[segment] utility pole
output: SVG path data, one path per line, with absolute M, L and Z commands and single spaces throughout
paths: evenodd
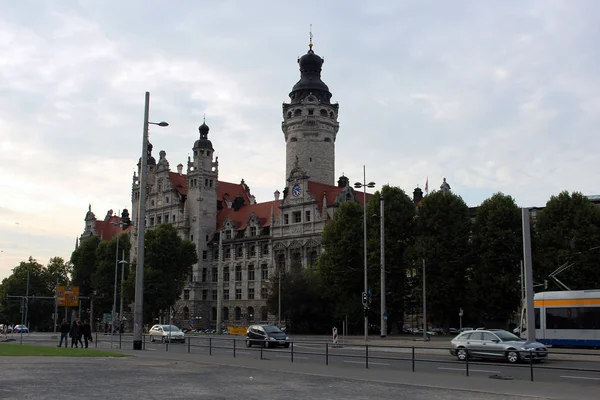
M 222 230 L 219 234 L 218 264 L 217 265 L 218 274 L 217 291 L 217 311 L 216 331 L 218 335 L 222 335 L 222 321 L 223 283 L 223 276 L 222 253 L 222 238 L 223 234 Z
M 29 266 L 28 268 L 27 275 L 26 292 L 26 296 L 24 300 L 23 306 L 22 325 L 29 326 L 27 325 L 28 309 L 29 291 L 30 273 Z
M 57 329 L 57 324 L 58 304 L 58 295 L 57 291 L 59 282 L 59 279 L 57 278 L 55 290 L 55 298 L 54 317 L 54 328 L 53 332 L 56 333 Z
M 533 274 L 532 269 L 531 237 L 530 234 L 530 216 L 529 209 L 525 208 L 522 208 L 523 248 L 524 256 L 525 287 L 526 297 L 527 332 L 527 343 L 535 342 L 536 338 L 534 310 Z
M 120 302 L 119 319 L 119 323 L 120 331 L 121 333 L 121 328 L 123 325 L 123 314 L 124 310 L 123 297 L 123 290 L 122 286 L 124 281 L 124 275 L 125 265 L 126 264 L 122 263 L 121 268 L 121 277 L 120 298 Z M 122 249 L 122 261 L 125 261 L 125 249 Z
M 422 260 L 423 274 L 423 340 L 426 341 L 428 340 L 427 333 L 427 316 L 426 295 L 426 265 L 424 257 Z
M 380 235 L 381 237 L 380 242 L 380 256 L 381 260 L 380 273 L 380 292 L 381 290 L 380 299 L 381 306 L 380 335 L 381 339 L 387 337 L 387 322 L 386 299 L 386 288 L 385 265 L 385 241 L 384 218 L 384 198 L 383 193 L 380 198 L 380 216 L 381 220 L 380 227 L 381 230 Z

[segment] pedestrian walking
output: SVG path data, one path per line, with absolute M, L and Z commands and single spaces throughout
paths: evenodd
M 88 348 L 88 341 L 92 343 L 92 336 L 91 327 L 88 321 L 86 320 L 85 320 L 81 327 L 81 333 L 83 337 L 85 344 L 85 348 Z
M 57 347 L 61 347 L 64 339 L 65 347 L 68 347 L 68 337 L 70 330 L 69 324 L 67 322 L 64 318 L 60 327 L 60 332 L 61 336 L 60 341 Z
M 82 329 L 82 325 L 80 321 L 78 319 L 77 324 L 78 332 L 77 341 L 80 345 L 82 349 L 84 346 L 82 339 L 83 334 Z
M 71 348 L 75 347 L 75 348 L 79 347 L 77 343 L 79 334 L 79 329 L 77 325 L 77 321 L 73 321 L 69 333 L 70 338 L 71 336 Z

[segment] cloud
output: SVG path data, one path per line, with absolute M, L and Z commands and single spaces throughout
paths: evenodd
M 597 127 L 600 122 L 597 67 L 600 56 L 595 18 L 600 9 L 595 1 L 509 1 L 493 5 L 476 1 L 454 2 L 400 1 L 325 3 L 315 1 L 293 4 L 258 1 L 247 5 L 228 2 L 198 5 L 186 1 L 177 7 L 165 7 L 163 2 L 134 0 L 129 2 L 69 3 L 50 1 L 37 5 L 23 0 L 4 10 L 0 20 L 0 233 L 0 277 L 31 254 L 42 261 L 56 255 L 68 257 L 81 230 L 88 202 L 99 217 L 108 210 L 129 207 L 132 176 L 141 153 L 144 92 L 151 92 L 150 119 L 169 121 L 169 128 L 151 127 L 150 136 L 156 155 L 163 148 L 172 167 L 187 160 L 205 114 L 212 142 L 219 157 L 220 179 L 236 182 L 245 179 L 260 202 L 268 200 L 285 185 L 285 145 L 281 131 L 282 105 L 299 76 L 297 57 L 307 51 L 309 23 L 313 26 L 315 51 L 325 58 L 322 76 L 340 105 L 340 129 L 336 143 L 336 174 L 358 180 L 366 164 L 367 178 L 381 184 L 399 185 L 409 193 L 428 178 L 431 189 L 440 186 L 443 176 L 470 206 L 498 191 L 513 195 L 521 205 L 543 205 L 551 195 L 565 189 L 597 194 L 594 172 L 599 164 Z

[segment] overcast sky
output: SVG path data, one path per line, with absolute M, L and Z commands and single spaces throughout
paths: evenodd
M 308 51 L 309 25 L 313 26 L 315 52 L 325 58 L 322 77 L 340 106 L 340 128 L 336 143 L 336 177 L 344 173 L 353 182 L 362 179 L 362 166 L 366 164 L 367 180 L 398 186 L 411 193 L 416 186 L 438 189 L 444 176 L 454 191 L 473 207 L 497 191 L 512 195 L 520 206 L 540 206 L 561 190 L 600 194 L 598 185 L 600 106 L 600 45 L 600 2 L 539 0 L 465 1 L 419 0 L 359 1 L 140 1 L 0 0 L 0 278 L 8 276 L 14 266 L 32 256 L 45 265 L 53 255 L 68 259 L 83 228 L 88 203 L 99 219 L 110 209 L 130 208 L 132 174 L 141 152 L 144 92 L 151 91 L 150 120 L 170 122 L 167 128 L 152 127 L 150 135 L 155 157 L 164 149 L 173 170 L 188 158 L 204 114 L 219 161 L 221 181 L 246 181 L 259 201 L 269 201 L 285 184 L 285 143 L 281 129 L 282 105 L 299 76 L 297 58 Z

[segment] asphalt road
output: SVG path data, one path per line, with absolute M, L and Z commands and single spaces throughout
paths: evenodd
M 242 337 L 230 337 L 191 336 L 189 344 L 174 343 L 166 345 L 158 342 L 152 343 L 146 339 L 145 348 L 148 352 L 167 352 L 172 354 L 211 355 L 217 357 L 233 357 L 263 360 L 292 362 L 298 364 L 313 364 L 326 365 L 330 368 L 345 367 L 383 371 L 413 372 L 413 347 L 398 348 L 369 346 L 367 359 L 365 346 L 351 343 L 338 348 L 323 342 L 316 342 L 311 338 L 301 338 L 293 343 L 293 348 L 284 348 L 262 349 L 258 346 L 246 347 Z M 600 352 L 591 350 L 551 350 L 549 359 L 541 363 L 533 365 L 533 376 L 535 382 L 568 382 L 580 385 L 600 387 Z M 444 341 L 429 343 L 428 347 L 414 347 L 414 370 L 418 372 L 436 373 L 446 375 L 465 376 L 467 372 L 467 365 L 449 354 Z M 532 372 L 529 363 L 511 365 L 504 361 L 487 362 L 481 361 L 469 362 L 468 369 L 469 376 L 489 377 L 493 375 L 499 378 L 526 381 L 530 381 Z M 55 345 L 59 342 L 51 334 L 33 333 L 29 335 L 23 335 L 23 343 Z M 113 336 L 112 349 L 132 349 L 132 337 L 124 334 L 119 345 L 119 336 Z M 111 349 L 110 335 L 98 334 L 97 340 L 92 346 L 101 349 Z M 580 369 L 596 370 L 594 372 L 580 371 Z M 20 340 L 20 336 L 16 334 L 15 339 Z M 564 353 L 578 353 L 573 355 Z

